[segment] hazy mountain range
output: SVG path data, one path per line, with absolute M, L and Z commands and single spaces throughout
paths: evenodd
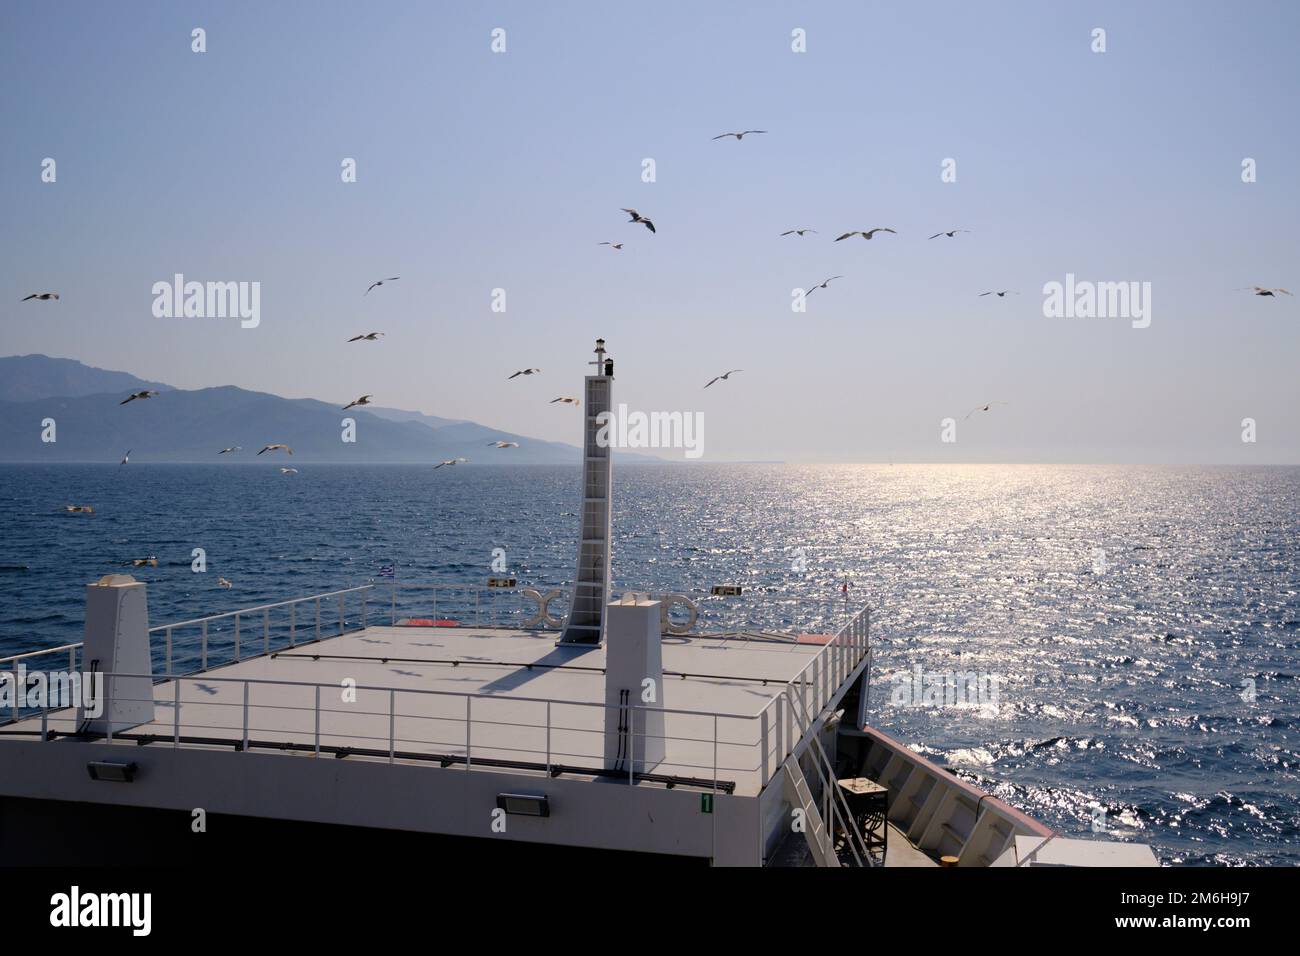
M 0 462 L 118 462 L 129 449 L 132 462 L 235 462 L 255 460 L 257 451 L 267 443 L 286 443 L 293 448 L 292 460 L 276 452 L 276 462 L 430 463 L 462 456 L 477 464 L 580 464 L 582 451 L 575 445 L 537 440 L 469 421 L 448 419 L 400 409 L 352 408 L 345 413 L 335 404 L 309 399 L 292 399 L 230 386 L 185 390 L 138 378 L 128 373 L 90 367 L 77 361 L 40 355 L 0 357 Z M 341 422 L 346 416 L 356 420 L 356 443 L 343 443 Z M 157 397 L 120 404 L 130 393 L 148 389 L 160 391 Z M 55 420 L 55 442 L 42 442 L 44 419 Z M 498 449 L 487 446 L 494 440 L 519 441 L 520 448 Z M 619 452 L 619 462 L 645 462 L 657 459 Z M 222 447 L 243 446 L 240 452 L 219 456 Z M 581 435 L 581 423 L 574 413 L 574 434 Z

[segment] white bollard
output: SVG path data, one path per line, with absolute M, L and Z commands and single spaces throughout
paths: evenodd
M 96 733 L 117 733 L 154 720 L 154 703 L 148 627 L 147 586 L 126 574 L 107 575 L 86 587 L 86 618 L 82 664 L 83 680 L 100 681 L 103 699 L 96 702 L 100 711 L 94 716 L 83 707 L 78 707 L 78 729 Z M 91 678 L 92 671 L 101 674 L 129 674 L 146 676 Z

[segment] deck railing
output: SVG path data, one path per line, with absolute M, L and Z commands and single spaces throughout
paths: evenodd
M 240 684 L 243 689 L 243 721 L 237 728 L 190 728 L 194 730 L 239 729 L 238 744 L 247 745 L 254 730 L 247 722 L 250 695 L 257 686 L 315 687 L 311 708 L 318 746 L 321 722 L 331 710 L 320 708 L 320 690 L 338 693 L 338 684 L 304 685 L 300 683 L 216 677 L 208 669 L 366 628 L 374 617 L 394 624 L 407 613 L 396 608 L 405 595 L 417 594 L 422 614 L 454 613 L 467 624 L 471 608 L 477 621 L 499 619 L 511 606 L 507 599 L 482 597 L 489 589 L 468 585 L 415 585 L 381 582 L 151 627 L 151 651 L 156 662 L 155 685 L 171 679 L 179 721 L 181 686 Z M 811 733 L 838 691 L 869 657 L 869 609 L 863 608 L 849 618 L 757 715 L 662 710 L 666 713 L 714 721 L 682 741 L 712 745 L 713 761 L 692 759 L 682 769 L 710 771 L 715 785 L 719 768 L 735 773 L 758 773 L 760 785 L 766 785 L 789 754 Z M 546 707 L 540 722 L 520 723 L 519 729 L 542 729 L 546 745 L 524 749 L 549 770 L 553 755 L 586 761 L 603 757 L 601 750 L 552 753 L 552 730 L 603 740 L 604 727 L 552 727 L 552 715 L 557 708 L 605 708 L 604 704 L 368 686 L 367 691 L 389 695 L 388 753 L 400 742 L 437 743 L 434 739 L 397 738 L 394 723 L 398 718 L 446 723 L 448 715 L 400 714 L 392 710 L 399 696 L 416 695 L 461 699 L 466 712 L 463 757 L 467 765 L 472 762 L 473 707 L 488 711 L 501 702 L 529 701 Z M 83 646 L 81 642 L 0 658 L 0 673 L 41 659 L 66 655 L 69 673 L 76 673 Z M 748 728 L 746 743 L 718 736 L 717 724 L 740 721 Z M 753 764 L 733 759 L 723 768 L 715 766 L 719 747 L 729 754 L 738 746 L 754 754 Z M 59 707 L 41 710 L 42 735 Z M 22 718 L 19 696 L 15 694 L 10 722 Z M 364 735 L 369 744 L 386 740 L 382 733 Z M 204 734 L 181 734 L 177 724 L 176 739 Z M 280 709 L 299 710 L 305 708 L 276 704 Z M 198 664 L 194 669 L 181 669 L 179 665 Z M 215 706 L 233 706 L 224 700 Z

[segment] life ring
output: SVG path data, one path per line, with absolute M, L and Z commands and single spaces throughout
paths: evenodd
M 677 593 L 660 595 L 661 609 L 661 626 L 664 632 L 676 635 L 686 634 L 693 630 L 697 620 L 697 607 L 687 596 Z M 688 610 L 689 620 L 683 624 L 675 624 L 669 614 L 670 609 L 677 604 L 683 605 Z
M 558 628 L 562 626 L 563 621 L 552 616 L 549 610 L 549 606 L 552 601 L 562 596 L 563 592 L 559 589 L 552 589 L 544 594 L 533 588 L 524 588 L 521 593 L 526 598 L 533 600 L 536 605 L 536 611 L 533 616 L 523 623 L 523 628 L 529 629 L 544 625 L 551 628 Z

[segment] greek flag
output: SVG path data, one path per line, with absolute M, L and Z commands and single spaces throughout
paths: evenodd
M 395 565 L 390 564 L 382 566 L 381 567 L 378 572 L 379 576 L 384 577 L 395 577 Z

